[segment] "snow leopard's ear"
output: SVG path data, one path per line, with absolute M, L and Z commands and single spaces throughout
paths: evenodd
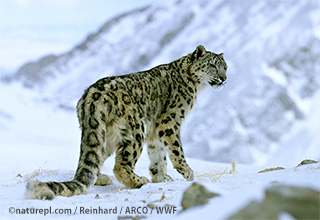
M 221 53 L 217 55 L 221 58 L 223 58 L 224 54 L 225 53 Z
M 206 51 L 206 50 L 202 45 L 198 45 L 200 46 L 197 46 L 196 50 L 192 53 L 191 60 L 192 61 L 199 59 L 200 57 L 205 55 Z

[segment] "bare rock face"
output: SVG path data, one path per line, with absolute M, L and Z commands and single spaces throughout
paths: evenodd
M 260 202 L 254 201 L 250 203 L 244 208 L 227 219 L 279 219 L 279 215 L 282 213 L 287 213 L 296 219 L 320 219 L 319 209 L 320 205 L 320 192 L 310 188 L 302 187 L 291 186 L 281 185 L 276 185 L 270 187 L 266 189 L 264 201 Z
M 184 210 L 188 209 L 192 207 L 204 205 L 207 203 L 209 199 L 220 195 L 209 191 L 203 186 L 199 184 L 194 182 L 190 187 L 185 190 L 181 203 L 182 206 Z

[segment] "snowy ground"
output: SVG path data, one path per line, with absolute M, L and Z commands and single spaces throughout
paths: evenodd
M 285 184 L 311 187 L 320 191 L 320 164 L 302 166 L 297 168 L 289 167 L 283 170 L 257 174 L 264 167 L 236 165 L 235 170 L 231 169 L 233 165 L 208 162 L 188 158 L 189 163 L 196 173 L 195 181 L 202 184 L 211 191 L 219 194 L 222 196 L 211 199 L 207 205 L 197 208 L 193 208 L 183 212 L 180 204 L 183 191 L 192 184 L 186 181 L 168 164 L 168 173 L 174 178 L 174 182 L 164 183 L 154 183 L 148 184 L 139 189 L 128 189 L 117 182 L 112 172 L 114 158 L 109 158 L 104 165 L 102 172 L 111 176 L 114 182 L 112 186 L 94 186 L 88 194 L 66 198 L 58 197 L 51 201 L 31 200 L 25 200 L 24 195 L 26 181 L 30 179 L 38 179 L 42 181 L 56 180 L 61 181 L 72 179 L 75 168 L 74 159 L 79 155 L 71 155 L 68 151 L 52 154 L 47 151 L 42 151 L 38 147 L 34 147 L 34 152 L 38 151 L 37 157 L 51 162 L 43 164 L 38 160 L 39 167 L 35 170 L 31 162 L 32 152 L 28 153 L 20 149 L 16 149 L 17 155 L 9 158 L 15 162 L 17 166 L 10 166 L 1 158 L 0 166 L 5 178 L 0 180 L 0 213 L 1 219 L 38 219 L 46 215 L 46 219 L 60 218 L 65 219 L 77 219 L 81 218 L 92 219 L 116 219 L 120 216 L 147 216 L 147 219 L 160 219 L 167 218 L 184 220 L 189 219 L 224 219 L 246 205 L 249 201 L 263 199 L 264 189 L 272 184 Z M 136 171 L 139 175 L 144 175 L 150 178 L 148 171 L 148 159 L 145 150 L 137 164 Z M 112 209 L 111 214 L 85 214 L 83 210 L 89 211 L 99 209 Z M 28 208 L 38 209 L 39 214 L 16 214 Z M 155 207 L 166 208 L 168 213 L 157 214 L 161 209 Z M 72 212 L 69 214 L 55 214 L 54 211 L 63 212 Z M 51 214 L 45 214 L 46 210 L 51 209 Z M 57 169 L 57 167 L 65 167 L 65 169 Z M 20 150 L 24 153 L 19 154 Z

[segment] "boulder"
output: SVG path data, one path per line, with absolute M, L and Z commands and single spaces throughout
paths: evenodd
M 282 213 L 287 213 L 296 219 L 313 219 L 317 220 L 320 219 L 319 209 L 320 205 L 320 192 L 310 188 L 293 186 L 279 185 L 268 187 L 265 192 L 265 197 L 263 201 L 259 202 L 255 201 L 251 202 L 244 208 L 228 218 L 229 219 L 271 219 L 279 219 L 279 215 Z
M 182 206 L 184 210 L 188 209 L 192 207 L 199 206 L 203 205 L 207 203 L 209 199 L 220 195 L 209 191 L 203 186 L 195 182 L 193 184 L 184 191 L 183 196 L 181 203 Z
M 298 167 L 304 165 L 316 163 L 319 163 L 317 161 L 309 159 L 306 159 L 302 161 L 296 166 Z

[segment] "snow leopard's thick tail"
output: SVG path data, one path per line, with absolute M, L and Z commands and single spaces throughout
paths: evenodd
M 50 200 L 57 196 L 71 196 L 75 195 L 84 194 L 88 191 L 88 187 L 74 180 L 66 182 L 41 182 L 34 180 L 36 181 L 30 181 L 27 185 L 25 194 L 25 198 L 30 199 L 41 199 L 46 200 L 44 199 Z
M 79 166 L 75 176 L 73 180 L 64 182 L 41 182 L 36 180 L 28 182 L 26 188 L 25 197 L 28 199 L 45 199 L 50 200 L 57 196 L 63 196 L 67 197 L 75 195 L 86 194 L 89 190 L 95 183 L 97 179 L 98 173 L 98 169 L 91 169 L 84 167 Z
M 100 114 L 99 97 L 94 93 L 92 98 L 87 96 L 92 96 L 92 93 L 87 91 L 79 102 L 77 107 L 80 126 L 82 130 L 81 141 L 81 148 L 79 161 L 77 170 L 73 180 L 64 182 L 47 182 L 31 181 L 27 184 L 25 197 L 29 199 L 52 199 L 57 196 L 69 196 L 83 194 L 87 193 L 89 190 L 97 181 L 100 169 L 103 163 L 103 144 L 104 146 L 106 128 L 104 120 Z
M 99 157 L 96 153 L 92 152 L 87 152 L 81 151 L 81 153 L 77 171 L 73 179 L 74 180 L 63 182 L 47 182 L 31 181 L 27 184 L 26 188 L 25 197 L 28 199 L 46 199 L 50 200 L 57 196 L 63 196 L 67 197 L 75 195 L 86 194 L 92 186 L 96 183 L 101 165 L 100 166 Z

